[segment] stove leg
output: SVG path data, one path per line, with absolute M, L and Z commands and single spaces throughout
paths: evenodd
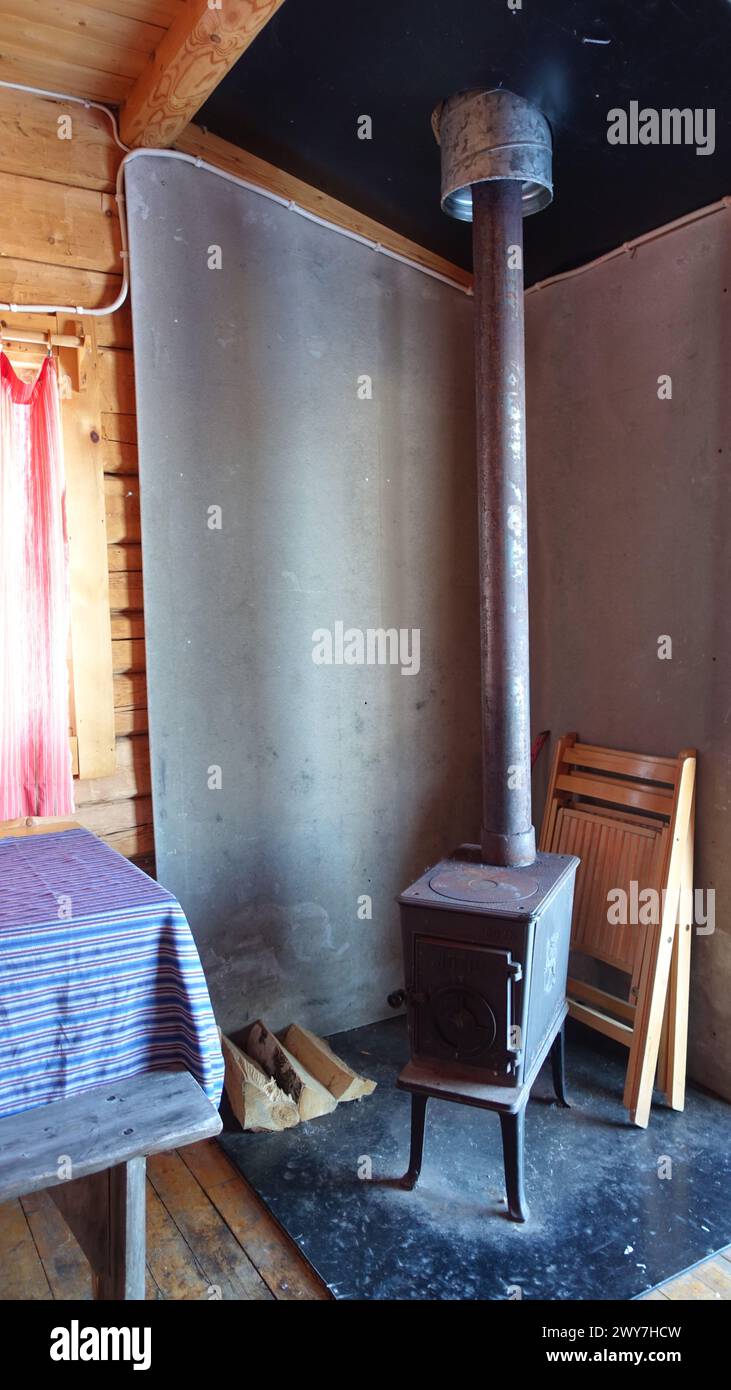
M 524 1222 L 528 1219 L 529 1211 L 524 1192 L 524 1139 L 525 1105 L 515 1113 L 500 1113 L 506 1188 L 509 1215 L 515 1222 Z
M 411 1191 L 415 1186 L 420 1175 L 423 1153 L 426 1110 L 428 1097 L 414 1092 L 411 1101 L 411 1137 L 409 1167 L 407 1172 L 400 1181 L 402 1187 Z
M 557 1034 L 551 1047 L 551 1062 L 554 1088 L 559 1104 L 569 1109 L 570 1103 L 567 1098 L 565 1087 L 565 1071 L 564 1062 L 565 1058 L 564 1045 L 564 1030 L 563 1025 Z

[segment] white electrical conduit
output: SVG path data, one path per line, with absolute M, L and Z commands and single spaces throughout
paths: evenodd
M 451 278 L 358 233 L 352 231 L 306 210 L 290 199 L 285 198 L 203 160 L 179 151 L 141 148 L 130 151 L 120 138 L 116 118 L 112 110 L 100 103 L 71 95 L 0 80 L 0 87 L 24 92 L 64 103 L 71 103 L 102 111 L 110 121 L 115 142 L 125 153 L 117 171 L 115 197 L 119 213 L 123 274 L 121 290 L 111 304 L 95 309 L 77 305 L 53 305 L 0 303 L 0 311 L 102 317 L 112 314 L 123 305 L 129 289 L 128 240 L 124 185 L 125 168 L 131 159 L 150 155 L 180 160 L 206 170 L 231 183 L 244 188 L 281 205 L 310 221 L 343 235 L 401 263 L 405 264 L 470 296 L 472 289 Z
M 0 303 L 0 311 L 99 317 L 110 315 L 120 308 L 128 295 L 129 279 L 127 224 L 124 191 L 124 171 L 131 159 L 150 155 L 175 159 L 194 165 L 283 206 L 308 220 L 346 237 L 471 296 L 473 289 L 381 244 L 308 211 L 295 202 L 224 170 L 202 159 L 176 150 L 139 148 L 132 151 L 121 141 L 114 112 L 103 104 L 79 97 L 1 80 L 0 87 L 24 92 L 64 103 L 72 103 L 99 110 L 110 120 L 114 139 L 119 148 L 126 152 L 117 171 L 115 196 L 119 212 L 123 268 L 122 286 L 114 301 L 109 305 L 95 309 L 77 305 L 47 305 Z M 725 197 L 720 201 L 686 215 L 661 228 L 650 231 L 586 264 L 530 286 L 525 294 L 531 294 L 597 267 L 618 256 L 634 253 L 639 246 L 713 213 L 731 208 L 731 198 Z
M 122 284 L 119 293 L 110 305 L 95 309 L 77 305 L 47 305 L 0 302 L 0 311 L 20 313 L 52 315 L 59 314 L 99 317 L 109 315 L 121 307 L 127 297 L 129 285 L 127 228 L 123 191 L 124 158 L 120 163 L 117 173 L 115 195 L 119 213 L 123 268 Z M 103 104 L 75 96 L 16 83 L 0 81 L 0 88 L 15 90 L 64 103 L 72 103 L 102 111 L 110 121 L 115 142 L 122 150 L 128 151 L 128 147 L 120 140 L 116 118 L 113 112 Z
M 248 190 L 280 205 L 308 220 L 348 238 L 462 292 L 471 296 L 473 289 L 442 273 L 424 266 L 418 262 L 356 232 L 350 230 L 308 211 L 292 200 L 277 194 L 239 176 L 234 175 L 200 158 L 176 150 L 139 148 L 125 156 L 120 169 L 135 158 L 147 156 L 164 157 L 185 162 L 212 173 L 224 180 Z
M 684 215 L 673 221 L 639 236 L 632 241 L 626 242 L 593 260 L 541 281 L 535 282 L 525 290 L 525 295 L 530 295 L 598 267 L 620 256 L 627 254 L 632 258 L 638 248 L 644 244 L 660 238 L 715 213 L 731 209 L 731 197 L 725 196 L 716 202 Z

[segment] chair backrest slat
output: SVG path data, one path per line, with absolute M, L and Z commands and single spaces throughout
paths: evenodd
M 646 935 L 642 925 L 610 921 L 608 895 L 613 888 L 623 890 L 631 903 L 632 883 L 636 883 L 635 902 L 643 889 L 652 888 L 661 893 L 665 883 L 670 846 L 669 831 L 675 812 L 681 767 L 689 749 L 674 758 L 611 749 L 579 742 L 576 734 L 567 734 L 557 742 L 540 839 L 541 851 L 578 855 L 581 862 L 577 874 L 573 912 L 572 949 L 611 965 L 635 979 Z

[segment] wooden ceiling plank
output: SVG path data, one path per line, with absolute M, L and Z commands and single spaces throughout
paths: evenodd
M 80 66 L 48 57 L 40 57 L 34 52 L 29 52 L 26 46 L 18 46 L 4 41 L 0 47 L 0 80 L 51 90 L 110 104 L 121 104 L 133 85 L 133 79 Z
M 26 0 L 0 0 L 0 14 L 14 17 L 27 24 L 40 25 L 72 34 L 85 48 L 96 43 L 109 45 L 131 52 L 140 52 L 147 59 L 159 44 L 168 26 L 117 15 L 109 8 L 94 8 L 83 0 L 35 0 L 31 12 Z M 103 64 L 93 63 L 99 68 Z
M 71 74 L 77 69 L 89 69 L 135 80 L 147 63 L 147 52 L 126 48 L 120 43 L 100 41 L 80 30 L 60 28 L 25 17 L 0 12 L 0 53 L 7 53 L 11 50 L 40 60 L 63 63 Z
M 284 0 L 221 0 L 221 8 L 209 8 L 209 0 L 187 0 L 187 4 L 166 34 L 152 60 L 147 64 L 125 102 L 121 114 L 121 137 L 129 146 L 164 147 L 171 145 L 238 59 L 281 5 Z
M 86 5 L 94 9 L 151 24 L 158 25 L 164 29 L 168 29 L 178 17 L 187 0 L 85 0 Z

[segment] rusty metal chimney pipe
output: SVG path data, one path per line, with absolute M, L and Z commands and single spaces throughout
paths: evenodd
M 531 864 L 536 856 L 531 807 L 529 645 L 526 496 L 523 290 L 522 273 L 509 269 L 508 247 L 522 254 L 521 188 L 516 181 L 498 180 L 473 187 L 474 296 L 482 693 L 483 794 L 482 853 L 484 862 L 501 866 Z
M 514 868 L 534 863 L 536 851 L 531 806 L 529 643 L 525 431 L 525 375 L 522 217 L 545 206 L 552 198 L 550 129 L 543 115 L 523 99 L 501 90 L 458 93 L 436 109 L 432 121 L 442 154 L 442 206 L 449 215 L 473 222 L 474 302 L 482 681 L 483 811 L 481 842 L 483 863 Z

